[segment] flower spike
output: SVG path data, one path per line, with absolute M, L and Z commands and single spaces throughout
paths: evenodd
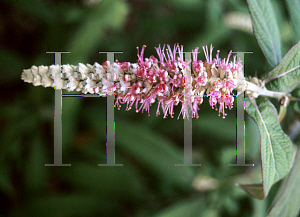
M 36 86 L 55 87 L 55 71 L 62 70 L 62 79 L 59 84 L 62 88 L 71 91 L 75 90 L 83 93 L 98 94 L 104 96 L 115 94 L 116 98 L 115 106 L 120 110 L 121 104 L 126 104 L 126 110 L 130 110 L 134 105 L 136 112 L 147 110 L 149 116 L 150 106 L 158 99 L 158 104 L 156 115 L 160 115 L 160 106 L 165 119 L 169 114 L 173 119 L 174 111 L 174 107 L 181 103 L 181 110 L 178 116 L 178 119 L 182 113 L 183 118 L 198 118 L 199 105 L 201 105 L 205 96 L 209 97 L 209 103 L 212 108 L 217 110 L 225 118 L 226 114 L 225 109 L 227 108 L 232 109 L 234 100 L 232 90 L 237 88 L 237 76 L 243 74 L 241 62 L 236 60 L 236 55 L 233 59 L 233 62 L 229 62 L 231 51 L 229 53 L 227 59 L 220 60 L 219 55 L 220 51 L 217 50 L 216 58 L 212 58 L 213 47 L 211 44 L 209 52 L 207 45 L 202 47 L 205 55 L 205 61 L 197 60 L 199 47 L 195 48 L 192 52 L 192 60 L 185 61 L 183 58 L 183 46 L 176 43 L 172 49 L 170 45 L 160 45 L 155 49 L 158 55 L 158 59 L 153 56 L 146 58 L 144 56 L 146 45 L 142 46 L 141 51 L 137 46 L 137 56 L 138 58 L 136 63 L 122 62 L 117 61 L 113 63 L 106 61 L 101 64 L 96 63 L 93 65 L 80 63 L 76 66 L 72 65 L 53 66 L 32 66 L 31 69 L 23 70 L 21 79 Z M 187 77 L 190 73 L 191 77 Z

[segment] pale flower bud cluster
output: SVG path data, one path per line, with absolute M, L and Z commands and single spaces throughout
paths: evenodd
M 188 61 L 183 61 L 183 46 L 175 45 L 172 50 L 168 44 L 165 52 L 165 46 L 156 48 L 159 59 L 152 56 L 148 58 L 144 58 L 144 51 L 146 46 L 143 46 L 140 53 L 138 49 L 138 59 L 137 63 L 122 62 L 117 61 L 113 63 L 107 61 L 101 64 L 95 63 L 93 65 L 80 63 L 76 66 L 70 65 L 32 66 L 31 69 L 23 70 L 21 79 L 26 82 L 31 83 L 35 86 L 51 87 L 65 89 L 69 91 L 77 91 L 85 94 L 116 95 L 116 100 L 115 104 L 120 110 L 121 104 L 127 104 L 126 110 L 130 110 L 135 103 L 136 112 L 145 110 L 149 112 L 150 106 L 158 99 L 158 105 L 156 115 L 160 114 L 160 106 L 162 110 L 165 118 L 169 114 L 173 117 L 173 107 L 178 105 L 180 101 L 182 105 L 181 112 L 184 118 L 189 118 L 189 112 L 191 112 L 193 117 L 199 118 L 198 107 L 203 101 L 203 97 L 209 97 L 210 106 L 226 116 L 224 108 L 232 109 L 234 98 L 232 91 L 237 87 L 237 78 L 243 75 L 241 62 L 236 62 L 236 56 L 233 62 L 229 62 L 231 52 L 226 59 L 219 59 L 219 50 L 217 53 L 216 58 L 212 59 L 212 45 L 209 53 L 207 46 L 203 48 L 206 59 L 204 62 L 197 60 L 198 48 L 193 51 L 193 59 Z

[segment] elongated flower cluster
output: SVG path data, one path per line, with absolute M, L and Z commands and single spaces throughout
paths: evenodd
M 150 106 L 158 99 L 158 104 L 156 115 L 159 116 L 161 107 L 165 119 L 169 113 L 173 119 L 173 107 L 178 105 L 180 101 L 182 106 L 178 119 L 181 113 L 185 119 L 185 117 L 189 118 L 189 111 L 191 111 L 193 117 L 199 118 L 198 107 L 203 101 L 203 97 L 209 97 L 209 104 L 225 117 L 225 108 L 232 108 L 234 100 L 232 90 L 237 87 L 237 78 L 243 75 L 241 63 L 236 61 L 235 55 L 233 62 L 229 62 L 231 51 L 228 55 L 227 59 L 220 59 L 218 50 L 216 58 L 212 58 L 212 44 L 209 51 L 207 46 L 203 48 L 206 59 L 204 62 L 197 60 L 198 47 L 192 52 L 193 56 L 192 60 L 183 61 L 183 47 L 176 44 L 172 50 L 168 44 L 165 52 L 165 46 L 156 48 L 158 59 L 153 56 L 144 59 L 145 44 L 137 54 L 138 58 L 137 63 L 121 62 L 117 61 L 113 63 L 107 61 L 100 64 L 96 63 L 93 65 L 79 63 L 77 66 L 69 65 L 34 66 L 27 70 L 23 70 L 21 78 L 26 82 L 31 83 L 35 86 L 54 87 L 68 90 L 94 94 L 100 94 L 104 96 L 115 94 L 116 98 L 115 104 L 120 110 L 121 104 L 126 104 L 126 110 L 130 110 L 134 105 L 137 112 L 147 110 L 149 115 Z M 61 74 L 61 79 L 55 79 L 57 73 Z

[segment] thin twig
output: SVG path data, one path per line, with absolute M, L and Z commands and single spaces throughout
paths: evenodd
M 293 97 L 289 97 L 289 100 L 292 101 L 300 101 L 300 98 Z

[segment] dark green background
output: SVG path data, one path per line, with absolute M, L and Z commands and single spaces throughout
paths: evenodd
M 10 217 L 15 216 L 61 217 L 96 216 L 144 217 L 149 216 L 170 217 L 179 216 L 264 216 L 273 200 L 274 194 L 279 185 L 275 186 L 266 200 L 262 202 L 252 198 L 233 185 L 237 182 L 251 183 L 260 181 L 259 133 L 253 121 L 245 116 L 246 130 L 246 163 L 255 163 L 255 168 L 227 167 L 235 161 L 236 105 L 228 114 L 225 120 L 218 116 L 218 112 L 209 107 L 208 99 L 204 99 L 199 111 L 199 119 L 193 119 L 193 163 L 201 163 L 202 167 L 174 167 L 183 162 L 183 119 L 177 120 L 181 105 L 175 108 L 174 119 L 155 116 L 157 104 L 152 105 L 149 118 L 147 112 L 137 113 L 133 110 L 125 111 L 125 105 L 119 110 L 115 109 L 116 163 L 123 163 L 124 167 L 98 167 L 97 165 L 105 162 L 106 122 L 106 98 L 63 98 L 63 163 L 73 164 L 71 167 L 47 167 L 43 165 L 53 163 L 53 130 L 54 89 L 50 88 L 36 87 L 21 80 L 22 69 L 27 69 L 34 65 L 53 65 L 53 54 L 46 54 L 45 51 L 71 51 L 62 55 L 62 64 L 70 64 L 102 62 L 106 60 L 106 56 L 98 51 L 123 51 L 123 54 L 117 54 L 116 58 L 120 61 L 136 62 L 137 46 L 147 45 L 145 56 L 156 55 L 155 49 L 158 45 L 180 43 L 186 51 L 212 43 L 216 50 L 221 50 L 221 57 L 226 57 L 229 50 L 254 52 L 245 56 L 245 75 L 254 75 L 255 71 L 260 74 L 269 70 L 264 57 L 252 33 L 231 28 L 225 25 L 224 18 L 230 12 L 249 13 L 245 1 L 233 0 L 224 1 L 218 0 L 201 1 L 193 0 L 127 0 L 102 0 L 90 5 L 78 0 L 0 0 L 0 70 L 1 74 L 0 129 L 0 216 Z M 285 6 L 281 1 L 273 1 L 282 35 L 283 55 L 293 44 L 292 37 Z M 198 189 L 192 184 L 198 181 L 216 183 L 209 188 Z M 294 115 L 288 115 L 283 123 L 284 131 L 288 130 L 288 123 Z M 199 57 L 204 60 L 202 49 Z

